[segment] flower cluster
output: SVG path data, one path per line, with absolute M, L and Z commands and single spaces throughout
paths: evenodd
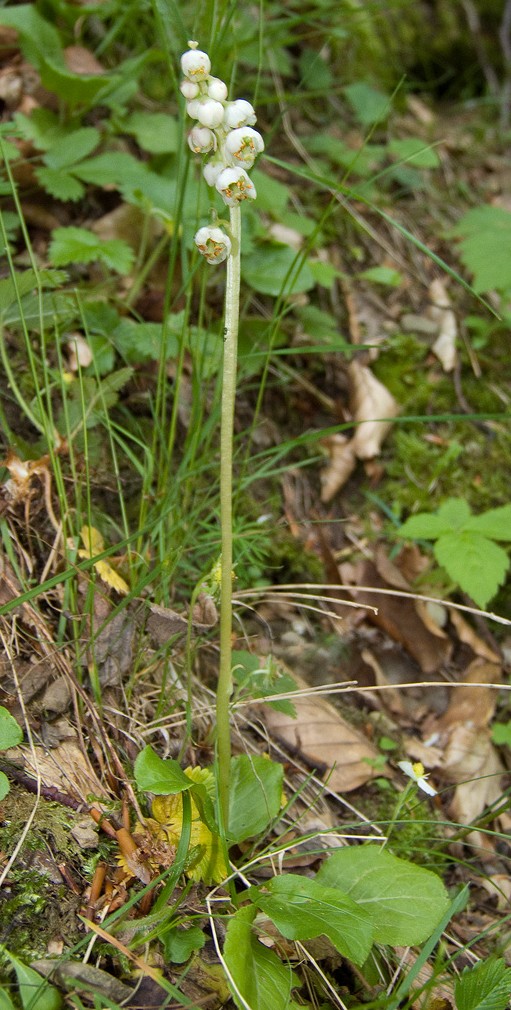
M 203 168 L 204 177 L 209 186 L 214 186 L 227 206 L 234 206 L 246 199 L 256 199 L 256 190 L 248 174 L 258 154 L 264 150 L 264 143 L 260 134 L 252 128 L 257 119 L 252 105 L 243 99 L 227 101 L 227 87 L 223 81 L 211 75 L 211 63 L 208 55 L 197 48 L 197 42 L 189 42 L 189 49 L 181 58 L 181 67 L 184 77 L 180 89 L 186 100 L 187 113 L 197 122 L 189 134 L 188 143 L 194 153 L 209 156 Z M 211 263 L 222 262 L 230 253 L 230 241 L 218 228 L 202 229 L 195 236 L 196 245 Z

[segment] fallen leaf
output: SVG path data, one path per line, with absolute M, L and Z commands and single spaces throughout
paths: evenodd
M 81 528 L 80 535 L 85 548 L 78 550 L 78 556 L 82 558 L 86 558 L 90 559 L 104 550 L 104 542 L 102 536 L 96 528 L 87 525 Z M 127 594 L 129 591 L 129 587 L 123 578 L 119 575 L 108 561 L 104 560 L 97 560 L 93 566 L 104 582 L 116 591 L 122 594 Z
M 351 405 L 353 417 L 358 424 L 352 441 L 355 454 L 361 460 L 370 459 L 379 454 L 382 443 L 392 426 L 392 420 L 399 412 L 399 405 L 385 386 L 377 379 L 369 368 L 354 360 L 349 364 L 347 369 L 351 384 Z
M 369 763 L 379 757 L 379 752 L 361 732 L 345 720 L 337 709 L 326 698 L 312 694 L 308 696 L 295 696 L 291 699 L 296 711 L 296 719 L 264 706 L 258 707 L 259 716 L 266 726 L 270 735 L 284 745 L 294 755 L 300 757 L 307 766 L 316 769 L 334 792 L 346 792 L 354 790 L 369 780 L 384 773 Z M 299 688 L 304 689 L 308 687 L 305 681 L 293 672 L 293 677 Z
M 441 363 L 444 371 L 449 372 L 454 369 L 457 356 L 456 352 L 457 326 L 456 317 L 451 307 L 451 302 L 443 279 L 437 278 L 431 284 L 429 290 L 429 297 L 432 303 L 429 310 L 429 318 L 438 325 L 438 337 L 433 345 L 432 350 Z
M 499 663 L 499 656 L 477 633 L 459 611 L 453 609 L 450 614 L 450 620 L 456 631 L 459 639 L 462 643 L 468 645 L 476 655 L 493 663 Z
M 66 65 L 69 71 L 76 74 L 93 75 L 99 75 L 104 73 L 105 69 L 92 52 L 84 47 L 77 45 L 70 45 L 64 51 L 64 57 Z
M 321 500 L 325 503 L 330 502 L 336 493 L 348 480 L 356 465 L 356 456 L 353 445 L 353 440 L 348 440 L 343 434 L 335 434 L 321 440 L 321 445 L 328 451 L 330 458 L 329 464 L 321 473 Z

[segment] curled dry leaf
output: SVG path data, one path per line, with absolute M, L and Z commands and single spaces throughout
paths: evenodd
M 93 355 L 92 350 L 87 340 L 79 333 L 73 333 L 67 342 L 68 354 L 69 352 L 68 365 L 70 371 L 74 372 L 81 368 L 85 368 L 89 366 L 93 359 Z
M 359 422 L 353 439 L 353 446 L 356 456 L 362 460 L 370 459 L 379 454 L 384 439 L 392 426 L 391 421 L 399 412 L 399 405 L 385 386 L 375 377 L 370 369 L 355 360 L 348 365 L 348 373 L 351 384 L 351 403 L 354 420 Z
M 451 302 L 443 279 L 437 278 L 431 284 L 429 290 L 429 297 L 432 303 L 429 310 L 430 319 L 438 326 L 438 336 L 431 349 L 441 363 L 444 371 L 449 372 L 454 369 L 456 362 L 456 352 L 457 324 L 455 315 L 451 307 Z
M 383 773 L 371 764 L 378 756 L 378 751 L 362 733 L 346 721 L 335 707 L 323 697 L 312 695 L 291 698 L 296 711 L 296 719 L 265 706 L 258 707 L 259 714 L 270 734 L 304 762 L 308 767 L 315 768 L 334 792 L 346 792 L 356 789 L 369 780 Z M 293 678 L 300 688 L 307 689 L 307 683 L 293 672 Z
M 322 440 L 321 444 L 328 450 L 330 457 L 329 465 L 321 472 L 321 501 L 327 503 L 332 500 L 337 491 L 347 482 L 356 465 L 356 457 L 353 445 L 353 440 L 348 440 L 343 434 L 335 434 Z

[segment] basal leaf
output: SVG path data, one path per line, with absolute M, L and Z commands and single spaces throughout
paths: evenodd
M 143 112 L 134 112 L 123 124 L 123 130 L 128 133 L 134 135 L 140 147 L 144 150 L 152 154 L 175 152 L 178 148 L 180 138 L 176 119 L 164 113 L 158 112 L 153 113 Z
M 505 550 L 481 534 L 467 530 L 467 531 L 448 533 L 441 536 L 434 545 L 434 554 L 439 564 L 443 566 L 449 575 L 464 591 L 469 594 L 479 607 L 484 608 L 503 583 L 509 566 L 509 560 Z
M 448 234 L 460 239 L 460 256 L 465 266 L 474 276 L 473 286 L 476 293 L 493 290 L 507 291 L 511 286 L 511 213 L 503 208 L 495 206 L 486 205 L 469 210 Z
M 23 739 L 23 731 L 17 721 L 4 706 L 0 706 L 0 750 L 5 750 L 9 748 L 17 746 Z
M 0 802 L 6 797 L 10 790 L 10 784 L 8 779 L 4 772 L 0 771 Z
M 170 759 L 161 759 L 150 746 L 146 746 L 136 758 L 134 768 L 135 779 L 140 789 L 160 795 L 166 795 L 178 793 L 191 788 L 194 782 L 185 775 L 177 761 Z
M 223 952 L 227 968 L 232 979 L 229 985 L 233 999 L 240 1010 L 246 1010 L 246 1004 L 253 1010 L 288 1010 L 292 988 L 298 983 L 290 967 L 282 963 L 275 953 L 260 942 L 252 929 L 256 913 L 256 907 L 247 905 L 236 912 L 229 922 Z
M 272 879 L 268 885 L 268 893 L 260 891 L 255 892 L 253 900 L 274 923 L 283 935 L 289 939 L 306 940 L 323 935 L 327 936 L 338 951 L 360 966 L 368 955 L 373 941 L 374 931 L 368 912 L 345 893 L 319 880 L 293 874 L 285 874 Z
M 359 121 L 364 126 L 369 126 L 387 118 L 391 110 L 391 100 L 388 96 L 365 82 L 358 82 L 344 87 L 345 95 L 352 106 Z
M 397 536 L 409 539 L 435 539 L 443 533 L 450 530 L 450 526 L 440 519 L 439 515 L 426 513 L 419 513 L 419 514 L 409 517 L 396 532 Z
M 191 926 L 187 928 L 179 927 L 175 927 L 164 934 L 161 939 L 163 944 L 165 955 L 165 961 L 174 964 L 184 964 L 196 950 L 201 950 L 207 940 L 202 930 L 197 926 Z
M 256 291 L 277 297 L 282 294 L 289 295 L 307 291 L 314 287 L 314 279 L 306 262 L 299 259 L 292 249 L 286 246 L 277 247 L 269 244 L 265 244 L 244 258 L 242 265 L 242 274 L 245 281 Z
M 135 257 L 134 251 L 128 243 L 121 239 L 111 239 L 105 241 L 97 240 L 100 244 L 97 259 L 104 263 L 108 268 L 122 275 L 128 274 L 133 264 Z
M 436 875 L 405 860 L 400 859 L 374 845 L 369 844 L 362 846 L 348 846 L 338 850 L 324 863 L 317 875 L 318 881 L 332 888 L 339 887 L 342 894 L 347 894 L 367 914 L 374 930 L 374 939 L 379 942 L 397 945 L 412 945 L 422 942 L 430 936 L 448 905 L 448 897 L 442 882 Z
M 55 265 L 60 266 L 72 263 L 87 263 L 93 261 L 101 261 L 109 268 L 121 274 L 128 273 L 134 258 L 133 250 L 127 243 L 120 239 L 102 240 L 92 232 L 82 228 L 74 227 L 63 227 L 54 230 L 49 251 L 50 258 Z
M 13 966 L 17 979 L 19 995 L 22 1004 L 23 1010 L 60 1010 L 63 1004 L 62 998 L 58 990 L 47 982 L 37 971 L 25 964 L 2 946 L 2 952 Z
M 43 57 L 39 66 L 42 82 L 47 89 L 65 100 L 68 105 L 72 107 L 82 106 L 87 107 L 99 100 L 99 96 L 117 79 L 119 75 L 97 74 L 76 74 L 68 70 L 66 65 L 51 59 Z
M 438 510 L 438 516 L 445 524 L 446 529 L 460 530 L 464 528 L 471 516 L 471 510 L 466 500 L 462 498 L 450 498 L 441 504 Z
M 465 969 L 455 984 L 455 997 L 457 1010 L 504 1010 L 508 1007 L 511 996 L 511 970 L 502 958 L 490 958 Z
M 38 181 L 45 191 L 57 199 L 64 201 L 75 201 L 81 198 L 84 192 L 84 188 L 81 182 L 80 182 L 65 170 L 46 167 L 41 167 L 36 170 L 35 174 Z
M 511 504 L 497 508 L 491 509 L 477 516 L 471 516 L 465 525 L 464 530 L 478 532 L 491 539 L 503 541 L 511 541 Z
M 229 802 L 229 822 L 228 839 L 231 844 L 238 843 L 265 830 L 278 814 L 282 804 L 283 769 L 281 765 L 262 756 L 241 755 L 232 759 Z
M 45 163 L 49 168 L 58 169 L 71 166 L 88 156 L 98 145 L 101 138 L 98 130 L 93 127 L 84 127 L 67 134 L 49 149 L 45 157 Z

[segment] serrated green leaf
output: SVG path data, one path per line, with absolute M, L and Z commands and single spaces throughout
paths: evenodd
M 29 117 L 21 113 L 16 113 L 14 117 L 16 125 L 24 139 L 31 140 L 39 150 L 48 150 L 68 135 L 70 129 L 60 122 L 55 114 L 48 109 L 39 106 L 33 110 Z
M 318 880 L 287 873 L 271 880 L 267 886 L 269 893 L 255 891 L 253 901 L 274 923 L 282 934 L 289 939 L 305 940 L 324 935 L 328 937 L 336 949 L 343 955 L 360 966 L 368 956 L 374 937 L 373 925 L 367 911 L 345 893 Z
M 504 209 L 496 206 L 485 205 L 471 210 L 466 213 L 449 234 L 460 239 L 460 256 L 465 266 L 474 276 L 473 286 L 476 293 L 493 290 L 507 291 L 511 286 L 511 213 Z
M 98 259 L 102 262 L 110 269 L 122 275 L 128 274 L 133 264 L 135 257 L 134 251 L 128 243 L 120 239 L 112 239 L 101 242 Z
M 348 846 L 338 850 L 323 864 L 317 875 L 317 879 L 330 887 L 338 887 L 366 912 L 373 927 L 375 941 L 396 945 L 412 945 L 421 943 L 429 937 L 448 906 L 448 897 L 442 881 L 432 872 L 392 855 L 376 846 L 369 844 L 362 846 Z
M 471 530 L 444 534 L 438 539 L 434 547 L 435 556 L 439 564 L 443 566 L 449 575 L 464 591 L 469 594 L 479 607 L 484 608 L 503 583 L 509 566 L 509 560 L 505 551 L 491 540 Z
M 146 746 L 139 754 L 135 760 L 134 773 L 137 784 L 140 789 L 160 795 L 172 795 L 190 789 L 194 784 L 192 780 L 185 775 L 177 761 L 169 759 L 161 759 L 150 746 Z
M 278 814 L 282 803 L 283 775 L 283 766 L 262 756 L 240 755 L 232 759 L 229 795 L 229 829 L 227 835 L 230 844 L 239 843 L 264 831 Z
M 23 731 L 16 720 L 4 706 L 0 706 L 0 750 L 5 750 L 9 748 L 17 746 L 23 739 Z
M 47 167 L 41 167 L 36 170 L 35 174 L 38 181 L 45 191 L 57 199 L 64 201 L 75 201 L 81 198 L 84 192 L 84 188 L 81 182 L 80 182 L 65 170 L 55 169 Z
M 239 1010 L 246 1010 L 246 1004 L 253 1010 L 288 1010 L 292 988 L 299 983 L 289 965 L 284 965 L 273 951 L 262 944 L 253 932 L 253 922 L 256 915 L 256 907 L 247 905 L 236 912 L 229 921 L 223 952 L 227 968 L 232 979 L 229 986 L 233 998 Z
M 134 252 L 127 243 L 120 239 L 102 240 L 92 232 L 82 228 L 74 227 L 67 227 L 54 229 L 49 250 L 49 257 L 56 266 L 66 265 L 70 263 L 88 263 L 94 261 L 101 261 L 109 268 L 123 274 L 128 272 L 134 259 Z
M 461 976 L 455 981 L 455 997 L 457 1010 L 504 1010 L 508 1006 L 511 995 L 511 970 L 502 958 L 491 958 L 485 961 L 480 961 L 473 966 L 465 968 Z
M 93 127 L 84 127 L 67 134 L 51 147 L 44 159 L 47 166 L 54 169 L 66 168 L 87 157 L 99 144 L 101 137 L 99 131 Z
M 462 530 L 471 516 L 471 511 L 469 506 L 465 499 L 459 498 L 450 498 L 441 504 L 438 510 L 438 516 L 445 524 L 446 528 L 454 530 Z
M 491 509 L 477 516 L 471 516 L 465 525 L 464 530 L 478 532 L 486 536 L 491 539 L 503 541 L 511 541 L 511 504 L 497 508 Z

